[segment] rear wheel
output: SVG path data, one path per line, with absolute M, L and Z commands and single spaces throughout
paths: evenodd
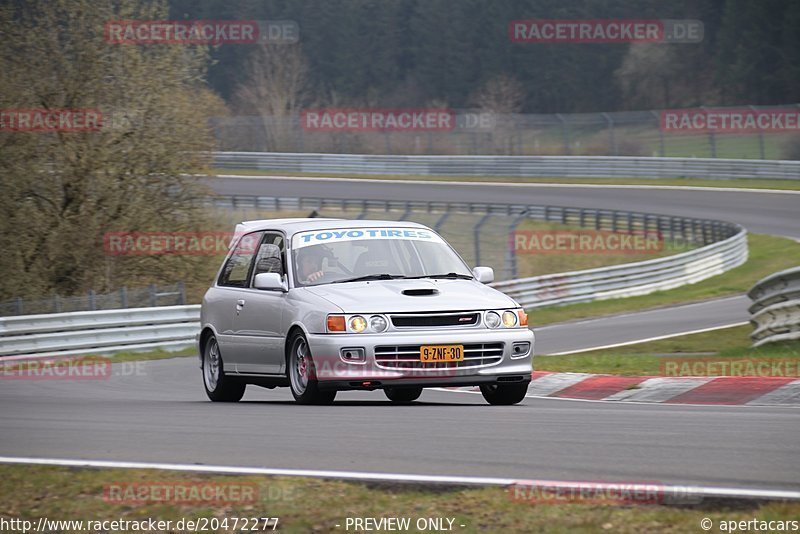
M 409 403 L 419 398 L 423 388 L 419 387 L 401 388 L 395 388 L 385 388 L 384 393 L 388 399 L 395 403 Z
M 528 382 L 523 383 L 503 384 L 489 384 L 480 386 L 481 393 L 486 401 L 492 405 L 511 405 L 519 403 L 524 399 L 528 389 Z
M 288 357 L 288 372 L 290 380 L 290 385 L 293 397 L 299 404 L 331 404 L 335 399 L 336 391 L 321 391 L 318 386 L 314 364 L 308 343 L 302 332 L 298 331 L 291 337 L 289 345 L 290 349 Z
M 212 334 L 206 342 L 203 355 L 202 368 L 204 387 L 207 395 L 210 400 L 217 402 L 238 402 L 243 397 L 246 388 L 246 384 L 233 380 L 224 373 L 222 359 L 219 347 L 216 339 Z

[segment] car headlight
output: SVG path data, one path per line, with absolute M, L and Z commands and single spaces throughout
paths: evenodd
M 502 322 L 505 328 L 509 328 L 514 327 L 517 323 L 517 315 L 513 312 L 508 310 L 503 312 L 502 317 Z
M 498 312 L 490 311 L 486 313 L 485 319 L 486 325 L 490 328 L 494 329 L 499 327 L 501 323 L 501 318 Z
M 357 333 L 363 332 L 367 327 L 367 322 L 365 318 L 359 315 L 351 316 L 349 324 L 351 329 L 352 330 Z
M 381 332 L 385 331 L 388 327 L 388 323 L 386 319 L 382 316 L 378 315 L 372 315 L 369 320 L 369 324 L 371 329 L 376 332 Z

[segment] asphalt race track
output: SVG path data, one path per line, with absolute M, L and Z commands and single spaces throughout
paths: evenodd
M 747 323 L 749 319 L 748 307 L 751 302 L 746 296 L 734 296 L 678 306 L 673 306 L 650 310 L 593 319 L 574 321 L 539 327 L 535 325 L 536 314 L 534 310 L 530 315 L 531 325 L 536 334 L 535 355 L 557 354 L 636 342 L 711 328 L 716 328 Z
M 629 210 L 651 213 L 717 219 L 741 224 L 751 232 L 800 238 L 800 192 L 778 193 L 746 191 L 661 189 L 637 187 L 579 186 L 557 186 L 533 184 L 483 185 L 466 183 L 416 182 L 353 179 L 256 177 L 226 177 L 206 181 L 217 193 L 228 195 L 343 198 L 356 199 L 407 200 L 521 204 Z
M 239 405 L 207 402 L 196 357 L 115 366 L 116 375 L 107 380 L 51 381 L 0 381 L 0 456 L 187 463 L 390 473 L 570 480 L 635 481 L 773 489 L 797 489 L 800 478 L 800 408 L 786 407 L 656 405 L 529 398 L 517 407 L 492 407 L 474 393 L 428 390 L 411 406 L 392 406 L 381 392 L 341 392 L 334 406 L 322 407 L 294 405 L 289 389 L 269 390 L 251 387 Z M 624 209 L 721 219 L 742 223 L 749 231 L 800 237 L 800 196 L 791 194 L 627 188 L 607 188 L 410 184 L 393 182 L 223 178 L 209 182 L 222 194 L 397 199 L 542 204 Z M 746 302 L 741 296 L 712 302 L 541 329 L 536 352 L 559 352 L 708 327 L 710 314 L 720 325 L 746 321 Z
M 789 408 L 670 406 L 588 402 L 529 398 L 516 407 L 491 407 L 477 394 L 426 390 L 418 403 L 408 406 L 392 406 L 381 392 L 340 392 L 336 405 L 325 407 L 294 405 L 289 391 L 249 388 L 242 404 L 212 404 L 205 399 L 195 357 L 141 363 L 136 374 L 103 380 L 63 381 L 8 381 L 0 386 L 2 437 L 0 441 L 0 455 L 183 463 L 399 473 L 573 480 L 636 481 L 774 489 L 796 489 L 800 469 L 797 458 L 800 447 L 800 410 Z

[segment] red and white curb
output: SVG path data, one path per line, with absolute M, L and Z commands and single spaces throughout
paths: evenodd
M 663 377 L 629 376 L 575 373 L 560 373 L 535 371 L 529 387 L 528 397 L 541 397 L 585 400 L 679 404 L 773 406 L 785 405 L 800 405 L 800 379 L 792 377 Z M 477 391 L 477 388 L 461 388 L 462 391 Z

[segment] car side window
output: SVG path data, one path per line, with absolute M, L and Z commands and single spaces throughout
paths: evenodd
M 235 247 L 234 251 L 228 259 L 219 277 L 218 284 L 222 286 L 247 288 L 255 253 L 263 235 L 263 232 L 256 232 L 242 237 Z
M 259 247 L 255 262 L 251 280 L 251 284 L 257 274 L 266 273 L 276 273 L 283 276 L 285 272 L 284 251 L 284 238 L 282 234 L 275 232 L 266 232 Z

